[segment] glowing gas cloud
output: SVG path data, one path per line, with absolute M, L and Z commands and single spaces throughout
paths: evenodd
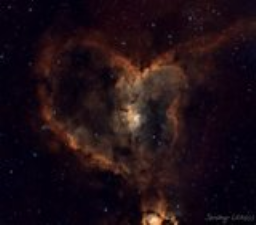
M 52 30 L 42 37 L 34 70 L 38 80 L 37 89 L 40 102 L 40 116 L 43 124 L 47 125 L 54 136 L 54 141 L 63 144 L 78 157 L 83 165 L 89 169 L 106 170 L 122 176 L 128 183 L 137 187 L 142 197 L 141 203 L 142 219 L 141 224 L 146 225 L 158 225 L 168 222 L 172 224 L 179 224 L 174 208 L 173 203 L 168 194 L 168 187 L 178 187 L 182 179 L 179 175 L 179 161 L 186 148 L 186 139 L 189 135 L 184 120 L 184 109 L 188 103 L 190 94 L 197 86 L 207 82 L 208 71 L 214 70 L 214 64 L 211 60 L 211 54 L 229 41 L 241 31 L 250 32 L 254 29 L 255 25 L 240 21 L 218 33 L 212 34 L 179 44 L 157 56 L 152 57 L 143 67 L 136 59 L 122 53 L 108 42 L 108 38 L 98 31 L 80 29 L 76 32 L 69 35 L 56 34 Z

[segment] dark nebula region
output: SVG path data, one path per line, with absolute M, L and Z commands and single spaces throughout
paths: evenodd
M 0 82 L 0 116 L 0 225 L 151 225 L 256 224 L 256 179 L 254 175 L 256 140 L 256 89 L 255 84 L 256 64 L 256 3 L 252 1 L 200 0 L 140 0 L 136 1 L 120 0 L 95 0 L 61 1 L 26 0 L 20 1 L 3 2 L 1 12 L 0 62 L 3 69 Z

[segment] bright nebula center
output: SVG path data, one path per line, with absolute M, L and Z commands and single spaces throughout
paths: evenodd
M 162 218 L 159 218 L 161 217 L 153 213 L 152 213 L 148 215 L 147 216 L 145 220 L 145 225 L 162 225 Z
M 135 108 L 134 106 L 130 105 L 129 105 L 126 110 L 128 110 L 124 113 L 126 114 L 126 119 L 129 130 L 133 132 L 134 131 L 141 125 L 141 116 Z

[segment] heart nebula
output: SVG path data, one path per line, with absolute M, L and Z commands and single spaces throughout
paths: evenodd
M 143 214 L 142 224 L 155 225 L 168 221 L 172 224 L 177 224 L 167 192 L 170 187 L 175 187 L 178 182 L 176 163 L 180 146 L 182 127 L 182 107 L 185 101 L 187 89 L 187 81 L 183 71 L 178 64 L 174 64 L 171 53 L 165 54 L 152 62 L 150 66 L 140 69 L 126 58 L 96 42 L 88 41 L 66 41 L 57 47 L 50 45 L 44 48 L 40 54 L 36 70 L 39 77 L 38 91 L 41 104 L 41 114 L 44 121 L 59 141 L 66 144 L 79 158 L 86 167 L 107 170 L 124 177 L 130 185 L 136 186 L 142 197 L 141 209 Z

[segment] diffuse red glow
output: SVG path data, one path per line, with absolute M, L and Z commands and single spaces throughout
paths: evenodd
M 170 185 L 178 185 L 180 179 L 176 173 L 178 169 L 174 163 L 179 156 L 179 152 L 186 143 L 186 125 L 184 124 L 182 110 L 188 99 L 189 90 L 194 89 L 190 85 L 190 80 L 194 81 L 193 85 L 204 82 L 207 72 L 214 69 L 214 63 L 207 61 L 203 64 L 199 63 L 195 59 L 202 58 L 214 52 L 230 41 L 231 38 L 243 31 L 250 32 L 255 29 L 255 24 L 250 24 L 244 27 L 245 22 L 238 22 L 218 34 L 213 34 L 201 37 L 197 39 L 183 43 L 165 52 L 155 59 L 151 59 L 150 65 L 142 67 L 134 58 L 128 58 L 119 51 L 113 50 L 113 46 L 108 45 L 107 38 L 98 32 L 92 31 L 84 31 L 80 30 L 74 33 L 72 37 L 64 38 L 57 35 L 50 38 L 46 35 L 42 42 L 35 68 L 35 72 L 41 81 L 38 84 L 38 95 L 40 102 L 40 112 L 43 123 L 47 124 L 58 142 L 66 144 L 68 149 L 74 152 L 85 166 L 91 169 L 96 168 L 102 170 L 107 170 L 123 176 L 130 183 L 135 184 L 142 193 L 142 204 L 141 209 L 145 214 L 142 220 L 142 225 L 160 225 L 165 220 L 172 221 L 173 224 L 178 224 L 172 208 L 172 204 L 167 201 L 164 190 Z M 115 159 L 111 150 L 106 151 L 106 149 L 111 148 L 111 140 L 103 141 L 108 147 L 104 148 L 104 144 L 97 146 L 91 144 L 86 138 L 81 142 L 74 129 L 69 127 L 68 121 L 57 118 L 53 99 L 54 85 L 52 76 L 62 76 L 53 72 L 58 71 L 58 62 L 62 53 L 73 48 L 75 45 L 81 48 L 92 47 L 98 49 L 106 55 L 109 60 L 110 67 L 115 67 L 122 68 L 122 75 L 117 82 L 115 88 L 122 91 L 126 88 L 130 90 L 138 88 L 141 92 L 141 84 L 147 79 L 152 76 L 158 76 L 161 72 L 163 68 L 167 68 L 168 76 L 175 78 L 166 79 L 166 84 L 170 85 L 169 89 L 177 88 L 174 99 L 169 102 L 168 108 L 165 113 L 171 127 L 172 139 L 171 147 L 169 146 L 168 152 L 153 154 L 142 145 L 133 150 L 135 161 L 132 163 L 125 161 Z M 132 133 L 143 121 L 142 116 L 134 108 L 139 107 L 125 103 L 126 110 L 122 115 L 122 120 L 119 125 L 121 131 L 128 129 Z M 157 98 L 164 87 L 162 89 L 156 86 L 156 90 L 149 94 L 152 99 Z M 146 192 L 152 188 L 157 192 L 156 196 L 151 196 Z M 195 69 L 188 71 L 182 67 L 185 65 L 196 67 Z M 158 167 L 156 164 L 156 159 L 162 158 L 162 163 Z M 192 65 L 187 56 L 192 56 L 193 60 Z M 128 128 L 123 128 L 120 124 L 124 122 Z M 147 214 L 148 210 L 154 212 L 153 214 Z M 126 142 L 118 137 L 119 142 Z M 181 57 L 177 61 L 176 54 Z M 51 91 L 49 91 L 49 84 Z

